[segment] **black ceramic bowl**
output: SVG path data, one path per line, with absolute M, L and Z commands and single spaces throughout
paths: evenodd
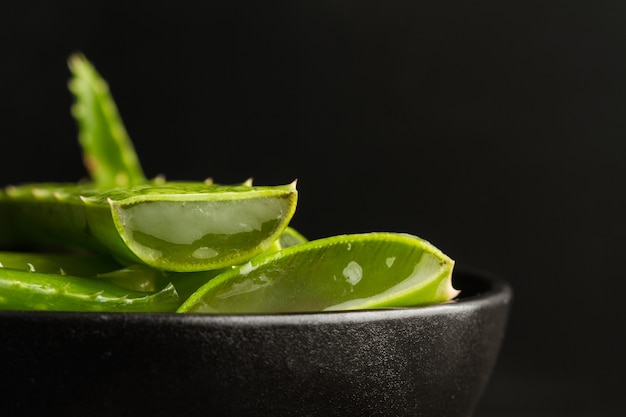
M 453 282 L 463 295 L 453 302 L 427 307 L 391 310 L 273 315 L 211 315 L 0 312 L 0 408 L 2 415 L 14 417 L 39 415 L 80 416 L 470 416 L 493 369 L 505 329 L 511 294 L 508 284 L 478 274 L 457 272 Z

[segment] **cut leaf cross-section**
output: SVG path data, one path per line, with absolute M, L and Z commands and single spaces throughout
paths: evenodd
M 295 184 L 268 187 L 226 186 L 212 184 L 167 182 L 159 185 L 148 184 L 127 188 L 104 190 L 78 186 L 37 184 L 9 188 L 0 198 L 12 229 L 12 235 L 18 243 L 48 243 L 84 247 L 113 256 L 124 264 L 142 263 L 159 269 L 182 272 L 210 270 L 241 263 L 268 249 L 288 225 L 295 211 L 297 200 Z
M 217 276 L 202 287 L 185 302 L 178 311 L 189 313 L 257 313 L 302 312 L 407 307 L 443 302 L 453 298 L 459 293 L 452 287 L 451 278 L 454 262 L 430 243 L 414 236 L 394 233 L 371 233 L 367 234 L 343 235 L 302 243 L 275 253 L 261 255 L 252 259 L 247 263 Z

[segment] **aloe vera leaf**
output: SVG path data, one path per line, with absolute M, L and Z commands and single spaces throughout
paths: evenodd
M 51 253 L 28 252 L 0 251 L 0 268 L 8 268 L 34 272 L 87 277 L 110 272 L 122 268 L 122 266 L 109 257 L 97 255 L 87 254 Z
M 76 101 L 72 108 L 72 113 L 78 125 L 79 131 L 79 141 L 82 147 L 84 162 L 92 180 L 97 186 L 106 187 L 119 187 L 130 186 L 145 183 L 146 179 L 130 138 L 125 128 L 109 89 L 108 85 L 89 61 L 82 54 L 73 54 L 67 62 L 73 76 L 69 83 L 69 89 L 74 94 Z
M 150 292 L 157 291 L 169 285 L 173 285 L 181 300 L 184 300 L 214 277 L 224 271 L 224 269 L 193 272 L 174 272 L 155 269 L 146 265 L 139 264 L 135 264 L 117 270 L 95 276 L 92 278 L 105 280 L 114 284 L 120 287 L 135 291 Z
M 428 242 L 414 236 L 391 233 L 371 233 L 367 234 L 343 235 L 316 240 L 290 247 L 275 253 L 257 256 L 245 264 L 218 275 L 189 297 L 177 311 L 183 313 L 256 313 L 299 312 L 333 310 L 350 310 L 417 306 L 448 301 L 458 293 L 452 286 L 451 279 L 454 261 Z
M 169 283 L 173 284 L 182 300 L 186 299 L 211 279 L 229 269 L 230 267 L 214 270 L 191 272 L 176 272 L 157 270 L 146 265 L 137 264 L 105 273 L 98 274 L 96 278 L 104 279 L 124 288 L 140 291 L 154 291 Z M 287 247 L 306 242 L 306 238 L 291 227 L 287 226 L 283 232 L 263 254 L 267 254 L 281 250 Z M 0 251 L 0 262 L 2 259 Z
M 164 271 L 160 270 L 141 264 L 134 264 L 118 268 L 115 270 L 94 275 L 88 276 L 90 278 L 105 281 L 126 289 L 134 291 L 147 292 L 154 292 L 166 287 L 170 283 Z
M 292 227 L 287 226 L 277 241 L 280 249 L 284 249 L 293 246 L 308 242 L 308 239 L 303 235 Z
M 172 283 L 156 293 L 136 292 L 121 288 L 109 283 L 92 279 L 65 275 L 37 273 L 5 268 L 0 268 L 0 310 L 32 310 L 65 311 L 136 312 L 173 312 L 180 304 L 180 299 Z
M 145 184 L 132 187 L 104 190 L 82 186 L 57 184 L 42 184 L 8 187 L 0 197 L 0 204 L 5 217 L 4 225 L 11 228 L 6 232 L 15 243 L 34 243 L 63 244 L 83 247 L 114 256 L 118 261 L 128 264 L 142 263 L 159 269 L 183 272 L 217 269 L 240 263 L 268 249 L 287 226 L 295 211 L 298 196 L 294 184 L 270 187 L 231 186 L 197 183 L 168 182 L 161 184 Z
M 160 270 L 141 264 L 123 266 L 116 262 L 111 257 L 92 254 L 70 253 L 24 252 L 0 251 L 0 268 L 18 269 L 25 271 L 51 274 L 68 275 L 102 280 L 133 291 L 148 292 L 153 292 L 161 290 L 171 283 L 175 288 L 182 300 L 187 298 L 200 287 L 220 273 L 225 269 L 194 272 L 172 272 Z M 280 236 L 266 252 L 275 251 L 304 242 L 305 238 L 291 227 L 287 227 Z
M 154 269 L 144 265 L 132 265 L 124 267 L 109 257 L 91 254 L 32 252 L 18 252 L 0 251 L 0 268 L 18 269 L 23 271 L 61 275 L 67 275 L 85 278 L 93 278 L 114 284 L 122 288 L 144 292 L 153 292 L 163 289 L 170 283 L 163 271 Z
M 181 299 L 185 299 L 192 293 L 221 271 L 220 270 L 183 273 L 168 272 L 152 268 L 146 265 L 138 264 L 123 266 L 108 257 L 89 254 L 75 254 L 36 252 L 18 252 L 0 251 L 0 268 L 16 269 L 24 271 L 59 275 L 63 276 L 67 275 L 109 282 L 119 287 L 139 292 L 154 292 L 162 290 L 169 284 L 173 284 Z
M 306 238 L 294 229 L 288 226 L 283 230 L 283 231 L 279 238 L 275 240 L 269 248 L 263 253 L 267 253 L 266 254 L 279 251 L 285 248 L 306 242 L 307 240 Z
M 231 267 L 216 270 L 212 270 L 193 272 L 179 272 L 163 271 L 168 281 L 172 283 L 176 289 L 181 299 L 181 303 L 188 298 L 200 288 L 212 279 L 224 272 L 232 268 Z

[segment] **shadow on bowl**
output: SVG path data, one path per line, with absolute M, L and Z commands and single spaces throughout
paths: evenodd
M 270 315 L 200 315 L 104 313 L 0 312 L 0 357 L 4 358 L 0 371 L 0 392 L 3 414 L 12 417 L 37 415 L 94 416 L 471 416 L 492 371 L 504 335 L 511 297 L 509 284 L 479 273 L 455 271 L 454 285 L 463 291 L 458 299 L 449 303 L 417 308 L 346 312 Z

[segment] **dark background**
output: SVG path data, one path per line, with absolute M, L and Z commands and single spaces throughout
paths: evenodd
M 409 232 L 430 240 L 455 259 L 459 267 L 476 267 L 498 274 L 514 285 L 515 299 L 508 332 L 494 376 L 477 411 L 477 416 L 613 416 L 619 413 L 624 364 L 623 270 L 625 225 L 626 131 L 626 3 L 622 1 L 400 1 L 333 0 L 158 2 L 134 3 L 109 1 L 3 2 L 0 8 L 0 181 L 7 184 L 29 181 L 75 181 L 84 175 L 66 84 L 69 75 L 65 61 L 72 51 L 82 50 L 107 79 L 148 175 L 166 174 L 169 179 L 201 180 L 210 175 L 222 183 L 240 182 L 252 176 L 257 184 L 277 184 L 299 179 L 300 203 L 292 224 L 309 238 L 377 230 Z

